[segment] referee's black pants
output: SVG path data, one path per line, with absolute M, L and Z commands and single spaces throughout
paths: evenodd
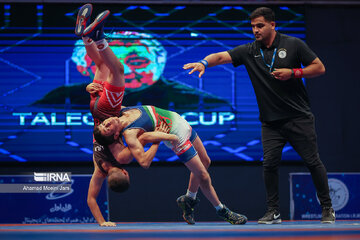
M 328 207 L 332 206 L 329 194 L 329 190 L 327 174 L 326 170 L 318 154 L 317 142 L 313 115 L 305 115 L 303 116 L 294 118 L 262 123 L 262 142 L 264 155 L 263 166 L 263 171 L 267 197 L 267 205 L 268 209 L 279 209 L 278 168 L 280 164 L 283 148 L 286 143 L 289 142 L 298 154 L 301 156 L 310 172 L 322 207 Z

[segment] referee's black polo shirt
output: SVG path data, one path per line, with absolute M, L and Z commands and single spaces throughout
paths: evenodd
M 255 91 L 260 114 L 260 121 L 265 122 L 272 121 L 299 116 L 306 114 L 307 115 L 311 114 L 308 96 L 304 85 L 301 79 L 296 79 L 292 78 L 286 81 L 281 81 L 274 78 L 269 72 L 269 68 L 266 64 L 271 65 L 274 51 L 276 49 L 275 59 L 271 71 L 275 68 L 301 68 L 301 63 L 305 66 L 309 65 L 317 56 L 303 41 L 297 38 L 281 34 L 277 32 L 273 44 L 268 49 L 258 41 L 238 46 L 228 51 L 231 57 L 234 66 L 245 65 Z M 260 47 L 263 51 L 264 59 L 261 54 Z

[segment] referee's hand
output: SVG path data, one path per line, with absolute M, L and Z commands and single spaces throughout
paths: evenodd
M 286 68 L 283 68 L 279 69 L 274 69 L 274 71 L 270 73 L 277 79 L 283 81 L 285 81 L 291 78 L 292 71 L 291 70 L 291 69 Z
M 199 73 L 199 78 L 201 78 L 201 77 L 205 72 L 205 67 L 202 63 L 196 62 L 194 63 L 189 63 L 184 65 L 183 68 L 183 69 L 187 70 L 188 69 L 193 69 L 187 74 L 192 74 L 193 72 L 198 71 Z

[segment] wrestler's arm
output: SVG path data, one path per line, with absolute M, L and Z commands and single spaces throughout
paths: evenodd
M 109 148 L 109 149 L 116 160 L 118 162 L 121 164 L 128 164 L 132 161 L 133 157 L 133 156 L 127 146 L 126 148 L 122 143 L 116 142 L 108 146 Z
M 132 159 L 134 158 L 131 152 L 128 147 L 125 147 L 122 143 L 118 142 L 109 145 L 109 149 L 118 163 L 123 164 L 127 164 L 131 163 Z M 159 143 L 162 139 L 153 136 L 148 137 L 148 135 L 142 136 L 145 134 L 142 134 L 139 138 L 139 140 L 142 146 L 144 146 L 149 143 L 153 143 L 151 147 L 150 147 L 148 151 L 156 153 L 158 147 Z
M 159 143 L 154 143 L 149 150 L 145 152 L 144 149 L 143 145 L 142 145 L 137 137 L 138 131 L 138 129 L 130 129 L 125 131 L 123 135 L 124 135 L 125 140 L 127 143 L 130 151 L 139 164 L 144 168 L 149 168 L 153 159 L 154 158 L 159 146 Z
M 153 143 L 151 147 L 149 148 L 148 152 L 150 151 L 149 155 L 155 155 L 158 148 L 159 143 L 162 141 L 170 141 L 174 142 L 178 141 L 178 136 L 171 134 L 167 134 L 170 130 L 166 123 L 162 122 L 156 127 L 154 132 L 146 132 L 139 136 L 138 139 L 143 147 L 144 146 L 149 143 Z M 133 157 L 128 147 L 125 147 L 123 143 L 117 142 L 110 145 L 109 144 L 109 148 L 113 155 L 116 160 L 121 164 L 128 164 L 132 161 Z
M 99 193 L 101 189 L 103 182 L 106 177 L 100 170 L 95 162 L 94 163 L 94 170 L 89 186 L 87 199 L 87 203 L 94 217 L 100 226 L 116 226 L 116 224 L 112 222 L 106 222 L 100 210 L 96 200 Z
M 143 136 L 144 141 L 150 142 L 167 141 L 176 142 L 178 141 L 178 137 L 177 136 L 173 134 L 168 134 L 168 133 L 153 131 L 155 132 L 146 132 L 141 135 L 142 138 Z
M 180 139 L 175 135 L 173 134 L 169 134 L 170 130 L 170 128 L 166 122 L 165 121 L 161 121 L 159 125 L 155 128 L 155 131 L 151 132 L 146 132 L 141 135 L 139 139 L 143 140 L 143 141 L 148 143 L 151 142 L 169 141 L 175 143 Z

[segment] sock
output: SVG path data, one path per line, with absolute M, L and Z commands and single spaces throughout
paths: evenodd
M 221 203 L 217 206 L 215 206 L 215 209 L 218 211 L 224 208 L 223 204 Z
M 188 190 L 187 189 L 186 196 L 190 197 L 195 200 L 196 198 L 197 192 L 194 193 Z
M 82 39 L 85 45 L 91 45 L 93 42 L 93 40 L 88 37 L 82 37 Z
M 95 42 L 97 46 L 98 51 L 103 51 L 109 46 L 107 41 L 105 39 L 101 39 L 101 40 Z

